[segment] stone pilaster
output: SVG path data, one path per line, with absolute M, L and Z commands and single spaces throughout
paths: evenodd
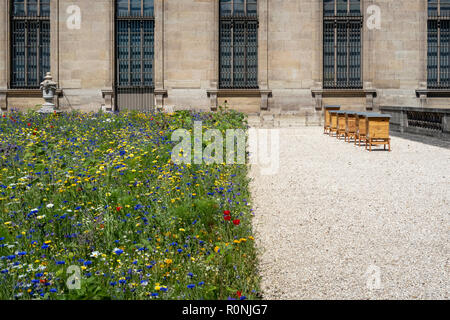
M 268 27 L 269 19 L 268 0 L 259 0 L 258 3 L 259 30 L 258 37 L 258 79 L 259 89 L 265 90 L 269 89 L 268 57 Z
M 211 111 L 216 111 L 218 106 L 218 91 L 217 89 L 207 90 L 207 94 L 210 100 L 210 107 Z
M 154 67 L 155 69 L 154 74 L 155 92 L 154 90 L 155 98 L 155 105 L 158 111 L 162 111 L 164 106 L 164 98 L 167 94 L 167 92 L 164 88 L 164 26 L 165 8 L 165 4 L 164 0 L 154 0 L 155 26 L 155 35 L 154 46 L 155 50 L 154 57 Z
M 269 90 L 262 90 L 260 91 L 261 99 L 261 110 L 265 110 L 263 111 L 269 110 L 269 104 L 268 102 L 269 96 L 271 93 L 271 91 Z
M 104 100 L 104 111 L 106 111 L 110 112 L 114 110 L 113 95 L 114 97 L 114 90 L 108 88 L 106 89 L 102 89 L 102 96 Z
M 6 90 L 0 90 L 0 113 L 7 110 L 7 97 Z

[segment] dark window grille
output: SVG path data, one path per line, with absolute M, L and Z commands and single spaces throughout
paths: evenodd
M 154 105 L 154 27 L 155 23 L 154 16 L 154 0 L 116 0 L 116 102 L 116 106 L 122 109 L 146 111 L 151 111 Z
M 220 0 L 220 23 L 219 40 L 220 44 L 219 75 L 219 88 L 247 89 L 258 88 L 258 25 L 257 0 Z
M 450 89 L 450 0 L 428 0 L 428 43 L 427 82 L 428 89 Z
M 118 0 L 116 3 L 116 31 L 117 65 L 117 77 L 116 82 L 118 87 L 123 88 L 131 88 L 154 87 L 153 80 L 154 46 L 154 11 L 153 0 Z
M 10 88 L 39 88 L 40 84 L 45 76 L 46 72 L 50 71 L 50 0 L 11 0 L 10 24 L 11 28 L 11 67 Z
M 323 76 L 325 89 L 362 89 L 361 72 L 361 37 L 363 21 L 363 17 L 361 13 L 361 5 L 360 0 L 324 0 L 323 43 Z

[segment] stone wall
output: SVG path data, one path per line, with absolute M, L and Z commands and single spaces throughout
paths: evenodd
M 7 79 L 8 70 L 7 65 L 8 67 L 8 44 L 7 40 L 8 30 L 8 7 L 6 1 L 0 1 L 0 114 L 2 110 L 6 110 L 7 106 L 6 94 L 1 91 L 6 92 L 7 88 L 7 84 L 8 78 Z
M 341 104 L 344 108 L 363 110 L 369 106 L 374 92 L 374 110 L 383 105 L 411 106 L 450 107 L 450 98 L 419 97 L 415 90 L 426 89 L 427 42 L 427 0 L 363 0 L 364 23 L 363 32 L 363 75 L 364 91 L 347 95 L 322 92 L 322 0 L 259 0 L 259 56 L 258 77 L 259 87 L 268 97 L 268 107 L 274 113 L 320 114 L 320 106 L 327 104 Z M 259 112 L 265 104 L 257 91 L 239 96 L 218 90 L 218 0 L 155 0 L 155 87 L 157 94 L 156 104 L 170 109 L 185 108 L 208 110 L 215 104 L 222 105 L 227 101 L 227 106 L 251 113 Z M 101 92 L 112 92 L 114 83 L 114 9 L 112 0 L 52 0 L 51 15 L 52 44 L 51 55 L 52 75 L 64 92 L 59 102 L 63 109 L 99 110 L 102 105 L 111 103 Z M 2 0 L 0 6 L 0 106 L 5 107 L 9 74 L 8 41 L 8 1 Z M 66 12 L 69 5 L 78 5 L 81 10 L 81 29 L 68 28 L 67 19 L 73 12 Z M 366 23 L 372 13 L 367 13 L 367 9 L 374 4 L 381 9 L 381 29 L 370 29 Z M 16 95 L 8 103 L 8 108 L 32 105 L 25 97 L 21 98 Z

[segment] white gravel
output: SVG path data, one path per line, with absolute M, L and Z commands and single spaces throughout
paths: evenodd
M 251 186 L 255 211 L 254 226 L 257 246 L 260 251 L 260 273 L 262 277 L 262 291 L 265 299 L 450 299 L 450 245 L 450 144 L 443 143 L 445 148 L 392 136 L 392 152 L 369 152 L 364 149 L 324 135 L 318 126 L 290 129 L 280 129 L 280 171 L 274 176 L 261 175 L 259 165 L 252 166 L 251 173 L 252 181 Z M 375 281 L 378 269 L 380 282 Z

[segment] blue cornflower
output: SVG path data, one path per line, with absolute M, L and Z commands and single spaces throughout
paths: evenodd
M 123 250 L 119 249 L 115 249 L 114 252 L 116 255 L 121 255 L 123 252 Z
M 49 292 L 53 293 L 57 293 L 57 289 L 53 288 L 49 290 L 51 291 Z
M 198 286 L 202 286 L 206 283 L 203 281 L 202 281 L 198 283 Z
M 57 266 L 58 265 L 62 265 L 65 264 L 65 261 L 56 261 Z
M 195 288 L 195 284 L 191 284 L 187 285 L 187 288 L 191 289 Z

